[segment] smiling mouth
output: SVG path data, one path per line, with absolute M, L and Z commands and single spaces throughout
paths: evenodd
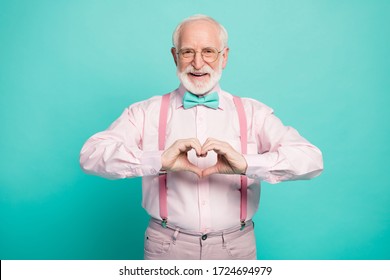
M 192 76 L 195 77 L 202 77 L 208 75 L 208 73 L 188 73 Z

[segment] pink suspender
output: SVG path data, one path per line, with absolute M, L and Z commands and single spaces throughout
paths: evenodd
M 165 149 L 166 130 L 167 122 L 167 118 L 168 110 L 169 106 L 170 94 L 166 94 L 162 96 L 162 100 L 160 109 L 159 128 L 158 136 L 159 144 L 159 150 L 162 151 Z M 162 219 L 162 223 L 163 227 L 166 227 L 167 219 L 168 215 L 167 206 L 167 194 L 166 179 L 167 175 L 162 173 L 159 177 L 159 204 L 160 216 Z
M 162 96 L 162 100 L 160 109 L 159 128 L 158 136 L 159 142 L 159 150 L 163 151 L 165 148 L 166 131 L 168 110 L 170 98 L 170 94 L 166 94 Z M 240 97 L 233 96 L 233 100 L 238 114 L 240 128 L 241 146 L 241 153 L 246 155 L 247 151 L 247 124 L 246 117 L 242 102 Z M 159 177 L 159 202 L 160 216 L 162 220 L 162 226 L 166 227 L 168 215 L 167 204 L 167 197 L 166 174 L 161 174 Z M 240 215 L 241 231 L 245 226 L 245 222 L 247 215 L 247 178 L 245 175 L 241 175 L 241 190 Z
M 247 122 L 245 113 L 241 99 L 242 98 L 236 97 L 238 96 L 233 96 L 233 100 L 238 114 L 239 120 L 240 129 L 241 145 L 241 153 L 246 155 L 247 151 Z M 245 226 L 245 222 L 247 215 L 247 178 L 245 175 L 241 175 L 241 206 L 240 213 L 241 228 L 242 230 Z

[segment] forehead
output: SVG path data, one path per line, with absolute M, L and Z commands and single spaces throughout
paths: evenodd
M 189 22 L 184 24 L 181 29 L 179 37 L 179 48 L 188 47 L 194 48 L 213 47 L 219 48 L 221 44 L 220 37 L 220 30 L 218 26 L 214 23 L 210 21 L 204 20 L 199 20 L 197 21 Z

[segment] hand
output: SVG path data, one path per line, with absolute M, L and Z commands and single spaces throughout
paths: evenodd
M 201 156 L 201 151 L 202 149 L 199 140 L 195 138 L 189 139 L 183 139 L 175 141 L 169 148 L 162 153 L 161 158 L 162 165 L 162 169 L 168 171 L 188 171 L 192 172 L 196 174 L 200 177 L 202 176 L 202 170 L 198 167 L 192 164 L 188 159 L 188 154 L 187 156 L 188 151 L 194 149 L 198 157 Z
M 236 151 L 231 145 L 226 142 L 220 141 L 212 138 L 208 138 L 202 147 L 201 156 L 206 156 L 208 151 L 214 150 L 217 154 L 217 163 L 213 166 L 207 168 L 202 171 L 202 177 L 208 176 L 215 173 L 224 174 L 242 174 L 246 172 L 247 167 L 247 163 L 245 159 L 242 154 Z

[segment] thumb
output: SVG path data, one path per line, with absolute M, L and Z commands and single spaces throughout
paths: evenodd
M 217 167 L 217 165 L 215 165 L 210 167 L 209 167 L 203 170 L 202 173 L 202 177 L 204 177 L 214 174 L 219 173 L 219 171 Z
M 195 173 L 199 178 L 202 177 L 202 169 L 201 169 L 197 166 L 196 166 L 191 163 L 189 163 L 186 169 L 188 171 Z

